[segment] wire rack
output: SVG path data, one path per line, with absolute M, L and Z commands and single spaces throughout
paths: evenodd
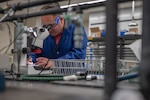
M 65 60 L 60 60 L 56 59 L 51 61 L 55 62 L 54 63 L 54 66 L 49 70 L 51 70 L 53 75 L 71 75 L 75 74 L 79 72 L 85 72 L 89 75 L 104 75 L 105 65 L 105 60 L 78 60 L 80 59 L 76 60 L 69 59 Z M 117 60 L 117 68 L 118 76 L 122 76 L 132 72 L 136 72 L 138 71 L 133 69 L 137 69 L 139 63 L 138 61 L 124 60 Z M 111 66 L 110 67 L 111 69 Z
M 57 75 L 70 75 L 75 74 L 79 72 L 85 72 L 89 74 L 104 74 L 104 70 L 105 62 L 104 60 L 69 60 L 71 59 L 63 60 L 58 60 L 54 59 L 56 60 L 51 60 L 54 62 L 53 67 L 49 70 L 52 70 L 52 74 Z
M 103 80 L 105 75 L 104 76 L 105 64 L 105 60 L 85 60 L 69 59 L 65 60 L 55 59 L 51 59 L 49 60 L 53 61 L 53 67 L 48 70 L 44 70 L 49 72 L 46 74 L 43 73 L 43 75 L 36 74 L 26 75 L 22 76 L 22 79 L 33 80 L 51 80 L 49 81 L 56 80 L 64 80 L 63 76 L 67 76 L 78 75 L 76 74 L 81 73 L 85 75 L 83 76 L 88 76 L 86 75 L 92 76 L 92 75 L 97 77 L 97 79 Z M 122 60 L 118 60 L 117 63 L 118 80 L 122 81 L 123 80 L 133 79 L 134 78 L 138 76 L 137 69 L 138 71 L 138 62 Z M 85 77 L 80 77 L 83 78 L 85 79 Z M 38 71 L 37 73 L 39 73 Z M 111 66 L 110 67 L 111 69 Z

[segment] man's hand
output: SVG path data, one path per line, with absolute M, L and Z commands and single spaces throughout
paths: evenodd
M 33 64 L 32 59 L 32 57 L 28 57 L 30 58 L 27 58 L 27 65 L 29 65 Z
M 43 57 L 40 57 L 35 60 L 37 61 L 36 64 L 37 65 L 41 66 L 46 69 L 47 68 L 53 67 L 54 63 L 53 65 L 53 61 L 51 61 L 47 58 Z

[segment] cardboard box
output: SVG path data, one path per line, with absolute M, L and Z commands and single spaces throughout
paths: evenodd
M 133 32 L 138 33 L 138 28 L 129 28 L 129 32 Z
M 94 28 L 90 28 L 92 38 L 93 37 L 101 37 L 101 31 L 99 27 L 92 27 Z

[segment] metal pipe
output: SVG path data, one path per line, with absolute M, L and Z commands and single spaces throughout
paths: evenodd
M 135 22 L 134 18 L 135 20 L 134 16 L 135 10 L 135 0 L 133 0 L 132 3 L 132 22 L 128 24 L 130 25 L 127 25 L 133 27 L 133 26 L 137 26 L 139 25 Z
M 7 4 L 8 8 L 12 8 L 14 11 L 21 10 L 25 8 L 27 8 L 31 7 L 45 4 L 50 3 L 58 2 L 62 1 L 66 1 L 64 0 L 36 0 L 38 1 L 34 1 L 25 3 L 20 3 L 8 5 Z M 2 9 L 1 8 L 0 13 L 2 13 L 6 10 L 4 9 Z
M 117 77 L 116 59 L 117 61 L 117 9 L 118 9 L 117 5 L 118 1 L 116 0 L 107 0 L 106 5 L 106 59 L 105 76 L 105 80 L 104 78 L 105 84 L 105 100 L 110 100 L 113 93 L 116 89 L 117 80 L 116 75 Z
M 15 73 L 15 74 L 19 75 L 20 73 L 20 63 L 22 51 L 23 46 L 22 48 L 23 40 L 23 36 L 24 26 L 22 21 L 18 21 L 15 27 L 14 32 L 14 37 L 16 38 L 14 42 L 14 48 L 12 54 L 13 52 L 13 70 Z
M 9 6 L 12 7 L 13 7 L 15 11 L 18 10 L 22 10 L 22 9 L 31 7 L 45 4 L 50 3 L 58 2 L 62 1 L 66 1 L 64 0 L 38 0 L 34 1 L 25 3 L 18 3 L 15 5 L 10 6 L 12 5 Z
M 10 21 L 20 19 L 24 19 L 32 17 L 46 15 L 50 14 L 54 14 L 58 13 L 67 12 L 67 8 L 63 8 L 63 9 L 58 8 L 56 9 L 50 9 L 40 12 L 42 11 L 33 13 L 30 14 L 26 14 L 16 15 L 10 17 L 3 20 L 2 22 Z M 90 4 L 86 4 L 72 7 L 72 11 L 76 11 L 76 10 L 79 6 L 81 10 L 83 10 L 88 9 L 101 6 L 104 6 L 106 2 L 98 2 L 100 3 Z M 131 0 L 119 0 L 120 4 L 121 3 L 129 1 L 133 1 Z
M 150 82 L 150 38 L 149 40 L 150 34 L 149 35 L 150 31 L 150 17 L 149 19 L 150 13 L 149 11 L 150 7 L 150 0 L 143 0 L 143 19 L 142 34 L 142 52 L 140 70 L 140 85 L 143 93 L 146 99 L 147 100 L 149 100 L 150 98 L 150 84 L 149 86 Z
M 0 3 L 10 1 L 12 0 L 0 0 Z

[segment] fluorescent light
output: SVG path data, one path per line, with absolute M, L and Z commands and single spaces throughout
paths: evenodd
M 102 2 L 107 1 L 105 0 L 92 0 L 94 1 L 84 2 L 76 4 L 70 4 L 69 7 L 77 6 L 78 5 L 91 4 Z M 61 6 L 60 8 L 68 8 L 68 5 L 63 5 L 65 6 Z
M 86 2 L 89 4 L 97 3 L 107 1 L 105 0 L 94 0 L 96 1 L 92 1 Z
M 62 8 L 68 8 L 68 6 L 71 7 L 79 5 L 77 4 L 69 4 L 71 5 L 66 5 L 59 7 Z

